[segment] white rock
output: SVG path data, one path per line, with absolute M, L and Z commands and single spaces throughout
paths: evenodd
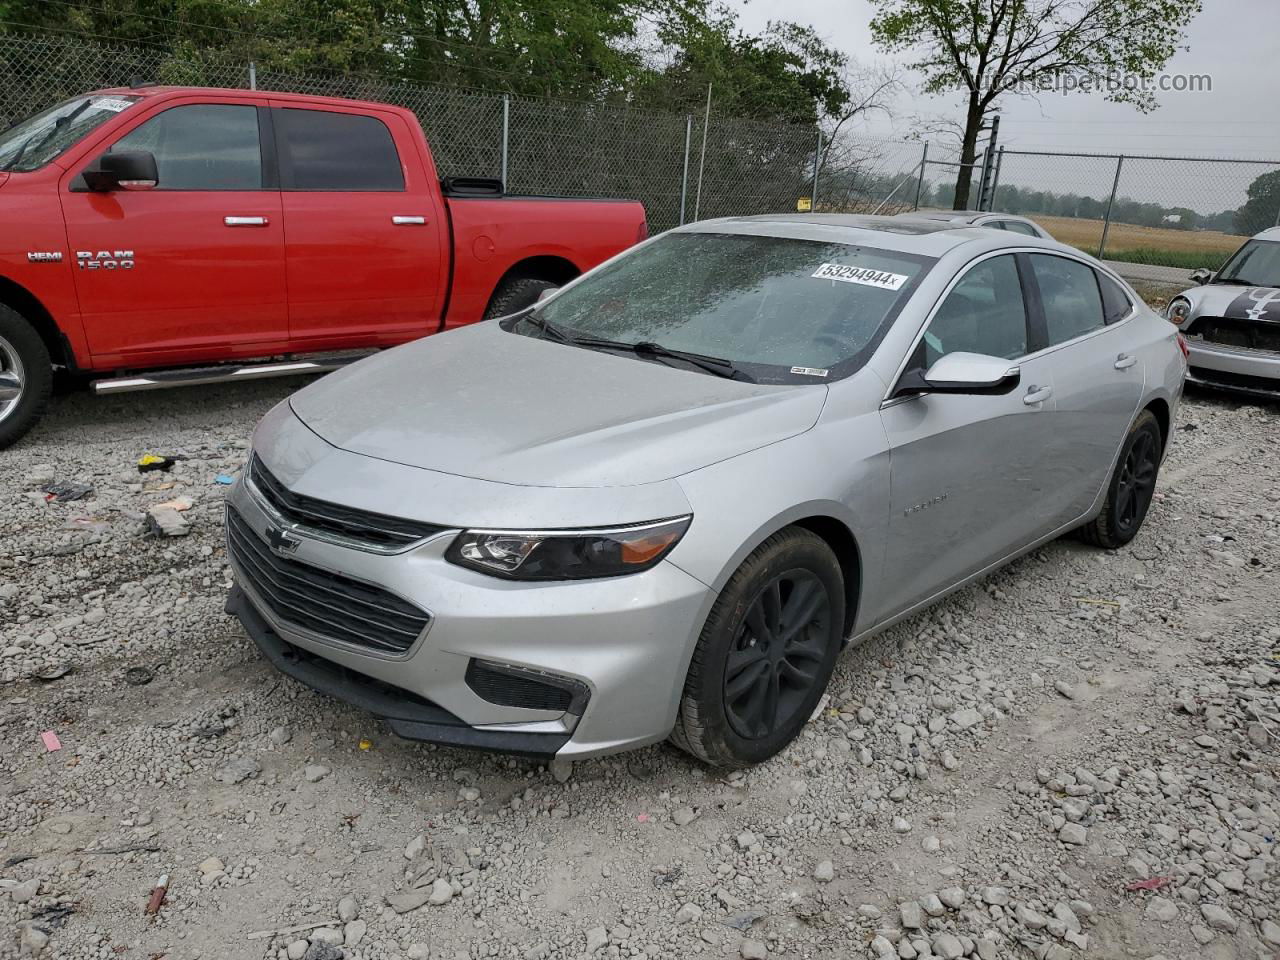
M 822 883 L 832 882 L 835 874 L 832 860 L 823 860 L 817 864 L 814 870 L 813 876 L 816 881 Z
M 1217 904 L 1209 903 L 1203 903 L 1200 908 L 1202 916 L 1210 928 L 1234 934 L 1239 925 L 1237 920 L 1225 909 Z
M 1178 915 L 1177 906 L 1170 900 L 1158 896 L 1152 898 L 1148 903 L 1144 912 L 1147 917 L 1162 922 L 1170 922 L 1176 919 Z
M 942 933 L 933 939 L 933 952 L 943 960 L 956 960 L 964 956 L 964 947 L 960 940 L 951 933 Z
M 693 922 L 700 920 L 702 916 L 702 911 L 700 907 L 693 903 L 686 903 L 676 912 L 675 919 L 678 924 Z
M 300 960 L 305 954 L 310 943 L 306 940 L 300 939 L 290 942 L 286 949 L 288 960 Z
M 357 946 L 361 942 L 367 931 L 367 924 L 365 920 L 359 919 L 354 919 L 344 925 L 343 932 L 343 946 L 348 948 Z
M 740 955 L 743 960 L 767 960 L 768 952 L 766 947 L 762 942 L 751 939 L 742 940 L 740 947 Z
M 321 764 L 311 764 L 304 767 L 303 776 L 306 781 L 311 783 L 315 783 L 327 777 L 331 772 L 330 768 Z
M 448 881 L 442 878 L 437 878 L 433 883 L 431 887 L 428 902 L 433 905 L 442 905 L 448 903 L 452 898 L 454 894 L 453 888 Z
M 337 907 L 337 913 L 339 920 L 345 923 L 357 919 L 359 915 L 359 908 L 358 903 L 353 896 L 346 896 L 339 900 Z
M 1058 832 L 1058 839 L 1063 843 L 1077 846 L 1086 844 L 1087 840 L 1087 829 L 1078 823 L 1065 823 Z
M 607 931 L 604 926 L 597 926 L 586 931 L 585 937 L 587 954 L 592 954 L 601 948 L 608 944 L 609 939 Z

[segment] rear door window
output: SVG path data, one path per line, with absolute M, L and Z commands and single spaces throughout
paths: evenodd
M 1125 318 L 1132 309 L 1132 303 L 1128 295 L 1119 284 L 1105 274 L 1099 273 L 1097 275 L 1102 297 L 1105 323 L 1109 325 Z
M 1028 224 L 1018 221 L 1008 220 L 1002 221 L 1003 227 L 1008 231 L 1028 236 L 1037 237 L 1039 236 L 1035 229 Z
M 1041 296 L 1046 323 L 1049 347 L 1063 343 L 1104 327 L 1104 316 L 1102 298 L 1096 274 L 1092 267 L 1079 261 L 1054 255 L 1032 254 L 1029 258 Z
M 286 190 L 319 191 L 404 191 L 404 177 L 397 151 L 389 129 L 380 119 L 371 116 L 310 109 L 280 108 L 273 112 L 279 146 L 282 188 Z

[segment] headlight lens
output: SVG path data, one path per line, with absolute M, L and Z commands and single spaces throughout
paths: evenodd
M 1169 304 L 1166 310 L 1166 318 L 1176 325 L 1181 325 L 1187 321 L 1191 311 L 1191 303 L 1187 298 L 1179 296 L 1174 298 Z
M 689 526 L 691 516 L 677 518 L 624 527 L 592 530 L 533 531 L 468 530 L 457 536 L 445 556 L 453 563 L 499 577 L 516 580 L 570 580 L 620 576 L 652 568 L 675 546 Z

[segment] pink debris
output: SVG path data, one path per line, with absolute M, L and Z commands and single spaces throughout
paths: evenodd
M 1131 892 L 1142 891 L 1147 891 L 1160 889 L 1172 883 L 1172 878 L 1165 876 L 1154 876 L 1147 879 L 1132 882 L 1126 886 L 1125 890 Z
M 48 753 L 60 750 L 62 746 L 58 737 L 52 730 L 42 732 L 40 736 Z

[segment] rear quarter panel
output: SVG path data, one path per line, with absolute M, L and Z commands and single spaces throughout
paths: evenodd
M 526 197 L 446 199 L 452 222 L 454 253 L 453 292 L 444 325 L 451 328 L 480 320 L 499 281 L 516 265 L 529 258 L 551 256 L 565 260 L 580 274 L 636 243 L 640 238 L 646 215 L 643 206 L 637 201 Z

